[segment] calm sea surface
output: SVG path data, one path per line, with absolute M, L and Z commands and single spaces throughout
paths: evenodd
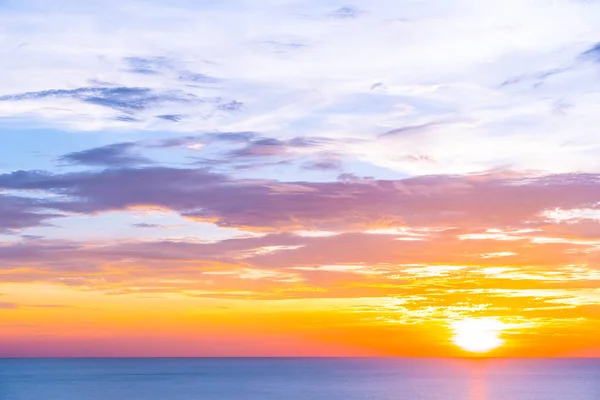
M 0 360 L 0 400 L 243 400 L 393 400 L 589 400 L 600 400 L 600 360 L 580 359 L 554 360 L 497 360 L 367 359 L 94 359 Z

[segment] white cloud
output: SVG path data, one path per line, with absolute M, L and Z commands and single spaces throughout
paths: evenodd
M 39 93 L 20 100 L 4 97 L 0 104 L 0 117 L 76 130 L 132 129 L 184 132 L 223 130 L 255 130 L 271 136 L 326 136 L 338 138 L 373 138 L 390 130 L 398 133 L 370 142 L 335 147 L 339 153 L 411 175 L 438 173 L 464 173 L 502 167 L 557 172 L 600 171 L 600 137 L 594 132 L 600 118 L 595 106 L 600 99 L 599 65 L 580 56 L 600 40 L 600 3 L 554 0 L 483 2 L 479 0 L 433 1 L 356 0 L 346 11 L 338 2 L 242 1 L 207 2 L 177 1 L 104 1 L 92 2 L 23 0 L 14 8 L 4 9 L 0 17 L 2 58 L 0 96 L 91 87 L 148 88 L 150 92 L 129 97 L 110 91 L 95 95 L 72 92 Z
M 488 259 L 492 258 L 509 257 L 517 255 L 517 253 L 511 252 L 498 252 L 494 253 L 489 253 L 481 254 L 481 258 Z
M 461 240 L 490 240 L 511 241 L 526 240 L 532 238 L 532 236 L 527 234 L 538 232 L 538 230 L 530 229 L 507 230 L 493 229 L 488 229 L 483 233 L 476 233 L 464 234 L 457 236 Z
M 553 210 L 547 210 L 542 213 L 542 217 L 549 221 L 556 223 L 566 222 L 567 223 L 575 223 L 579 222 L 583 220 L 587 220 L 600 221 L 600 209 L 591 208 L 563 209 L 557 208 Z

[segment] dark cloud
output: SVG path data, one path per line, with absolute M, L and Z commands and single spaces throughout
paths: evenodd
M 218 104 L 217 108 L 220 110 L 225 111 L 237 111 L 241 110 L 243 106 L 243 102 L 235 101 L 236 100 L 232 101 L 222 103 L 222 102 Z
M 319 137 L 296 137 L 287 141 L 287 145 L 291 147 L 302 148 L 312 148 L 322 146 L 322 145 L 334 143 L 335 142 L 331 139 Z
M 226 132 L 210 133 L 202 136 L 211 141 L 223 142 L 242 143 L 249 142 L 254 139 L 258 138 L 260 136 L 255 132 L 247 132 Z
M 144 147 L 167 148 L 183 147 L 200 143 L 208 144 L 217 143 L 240 144 L 248 143 L 259 136 L 257 133 L 251 132 L 219 132 L 217 133 L 208 133 L 200 135 L 189 136 L 166 139 L 151 143 L 145 143 Z
M 264 138 L 253 141 L 245 147 L 234 151 L 229 154 L 232 157 L 245 157 L 268 156 L 276 156 L 285 155 L 287 152 L 287 147 L 286 143 L 280 140 L 272 138 Z
M 176 60 L 165 57 L 127 57 L 123 60 L 127 67 L 127 71 L 135 74 L 154 75 L 175 74 L 178 80 L 191 83 L 205 83 L 203 84 L 217 83 L 219 80 L 204 74 L 187 71 L 184 69 L 180 68 L 180 63 Z
M 121 115 L 117 117 L 116 116 L 115 120 L 123 122 L 138 122 L 139 120 L 140 119 L 136 118 L 129 116 L 125 115 Z
M 18 305 L 12 303 L 0 302 L 0 309 L 5 309 L 3 310 L 12 309 L 17 309 L 18 307 Z
M 144 87 L 114 87 L 85 87 L 74 89 L 56 89 L 7 95 L 0 96 L 0 101 L 19 101 L 40 99 L 67 98 L 75 99 L 83 102 L 109 108 L 124 113 L 116 119 L 127 122 L 135 122 L 135 118 L 131 116 L 136 113 L 166 105 L 199 103 L 210 104 L 217 110 L 233 112 L 240 110 L 243 104 L 235 100 L 218 98 L 200 98 L 193 94 L 178 90 L 160 91 Z
M 170 114 L 166 115 L 158 115 L 157 118 L 174 122 L 180 122 L 184 116 L 182 115 L 173 114 Z
M 21 238 L 25 240 L 39 240 L 44 238 L 43 236 L 31 235 L 21 235 Z
M 141 74 L 158 74 L 167 69 L 172 68 L 172 61 L 164 57 L 153 57 L 149 58 L 139 57 L 128 57 L 123 60 L 128 66 L 128 71 L 131 72 Z
M 247 141 L 247 146 L 234 150 L 227 155 L 234 158 L 245 157 L 261 157 L 282 156 L 299 149 L 308 148 L 317 148 L 325 144 L 332 143 L 329 139 L 314 137 L 299 137 L 286 140 L 272 138 L 258 137 Z
M 26 241 L 15 243 L 11 245 L 0 246 L 0 258 L 3 262 L 0 265 L 0 269 L 9 269 L 12 262 L 25 262 L 37 260 L 45 260 L 49 261 L 55 258 L 55 254 L 59 257 L 69 254 L 82 248 L 81 243 L 54 241 Z M 69 261 L 64 260 L 65 270 Z
M 319 160 L 305 163 L 302 168 L 307 170 L 324 171 L 338 171 L 342 169 L 343 164 L 341 160 L 334 158 L 324 158 Z
M 192 144 L 203 143 L 202 136 L 189 136 L 185 137 L 180 137 L 167 139 L 163 139 L 159 141 L 152 143 L 148 143 L 144 146 L 152 148 L 171 148 L 184 147 Z
M 164 226 L 162 225 L 157 224 L 141 223 L 137 223 L 132 225 L 137 228 L 164 228 Z
M 372 84 L 370 88 L 371 91 L 378 89 L 385 89 L 385 85 L 381 82 L 377 82 L 373 84 Z
M 281 161 L 267 162 L 255 162 L 243 164 L 238 164 L 233 167 L 233 169 L 238 170 L 255 170 L 265 168 L 292 165 L 294 163 L 290 160 L 279 160 Z
M 50 213 L 45 209 L 43 200 L 0 194 L 0 233 L 8 233 L 13 230 L 26 228 L 35 226 L 44 225 L 48 219 L 61 216 L 55 213 Z
M 95 95 L 85 96 L 81 99 L 82 101 L 126 112 L 134 112 L 141 111 L 167 103 L 188 103 L 197 100 L 196 96 L 177 91 L 158 93 L 150 89 L 141 88 L 120 88 L 119 90 L 113 89 L 106 91 L 102 91 Z
M 39 206 L 66 212 L 94 213 L 112 210 L 123 210 L 138 206 L 154 206 L 171 209 L 188 218 L 213 221 L 221 226 L 263 230 L 268 229 L 280 230 L 314 228 L 336 230 L 380 224 L 404 224 L 420 226 L 468 226 L 479 227 L 518 226 L 540 220 L 539 213 L 549 209 L 586 207 L 597 203 L 600 196 L 599 176 L 591 174 L 554 175 L 536 178 L 523 178 L 507 176 L 433 176 L 396 180 L 382 180 L 348 179 L 335 182 L 283 182 L 264 180 L 238 180 L 202 169 L 181 169 L 161 167 L 110 169 L 94 172 L 52 174 L 36 171 L 21 171 L 0 175 L 0 188 L 20 190 L 44 190 L 57 196 L 39 201 Z M 27 225 L 48 218 L 34 215 Z M 12 225 L 17 224 L 18 219 L 12 219 Z
M 207 168 L 213 168 L 223 166 L 228 166 L 231 164 L 231 160 L 215 159 L 208 158 L 202 157 L 193 157 L 194 162 L 191 164 L 201 166 Z M 257 163 L 253 163 L 254 166 Z
M 60 157 L 60 161 L 71 164 L 94 166 L 118 167 L 138 165 L 149 164 L 153 163 L 150 159 L 134 153 L 132 150 L 136 148 L 139 144 L 128 142 L 130 143 L 119 143 L 67 154 Z
M 39 99 L 60 98 L 74 98 L 86 103 L 94 104 L 124 112 L 133 112 L 142 111 L 163 103 L 188 103 L 198 99 L 193 95 L 177 91 L 157 92 L 149 88 L 137 87 L 84 87 L 80 88 L 67 90 L 63 89 L 57 89 L 0 96 L 0 101 L 13 101 Z
M 37 171 L 20 171 L 0 176 L 0 186 L 13 189 L 45 189 L 65 197 L 60 200 L 45 200 L 42 205 L 49 207 L 77 212 L 91 212 L 114 209 L 121 209 L 140 204 L 139 201 L 155 204 L 163 203 L 166 208 L 168 203 L 178 204 L 176 208 L 191 209 L 196 207 L 197 201 L 189 198 L 185 193 L 195 196 L 204 191 L 209 191 L 214 185 L 223 183 L 227 179 L 221 175 L 210 173 L 201 169 L 175 169 L 159 167 L 154 168 L 124 169 L 110 169 L 95 173 L 78 173 L 55 175 Z
M 255 132 L 216 132 L 197 135 L 165 139 L 155 142 L 151 142 L 140 144 L 141 147 L 166 148 L 187 147 L 191 145 L 203 144 L 208 145 L 222 145 L 230 148 L 234 146 L 238 147 L 224 153 L 220 159 L 210 160 L 211 165 L 221 165 L 234 163 L 242 158 L 275 157 L 285 155 L 292 155 L 303 149 L 317 149 L 322 146 L 329 145 L 336 142 L 334 140 L 320 137 L 297 137 L 289 139 L 281 139 L 262 136 Z M 176 120 L 176 116 L 159 116 L 159 118 Z
M 589 60 L 596 62 L 600 62 L 600 43 L 597 43 L 592 47 L 583 53 L 582 52 L 582 57 Z

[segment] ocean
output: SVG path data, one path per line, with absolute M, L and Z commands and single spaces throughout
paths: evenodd
M 251 358 L 226 358 L 220 359 L 200 358 L 164 359 L 0 359 L 0 400 L 337 400 L 600 400 L 600 360 L 592 359 L 395 359 Z

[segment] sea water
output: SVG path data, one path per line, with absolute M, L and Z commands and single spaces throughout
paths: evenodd
M 600 359 L 499 359 L 495 360 L 441 359 L 399 359 L 249 358 L 227 358 L 219 359 L 174 359 L 0 359 L 0 400 L 337 400 L 600 400 Z

